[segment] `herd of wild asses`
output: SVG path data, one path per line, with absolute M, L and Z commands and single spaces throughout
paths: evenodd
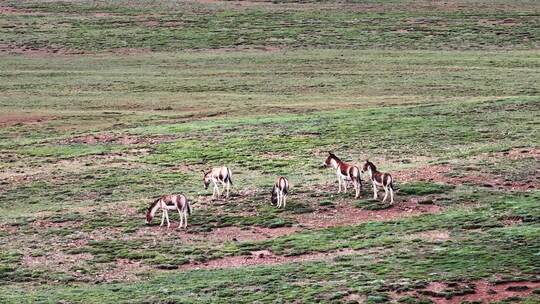
M 336 170 L 336 174 L 338 181 L 338 193 L 347 191 L 347 182 L 352 182 L 355 192 L 355 198 L 358 198 L 362 189 L 362 183 L 361 174 L 367 172 L 369 179 L 372 183 L 373 189 L 374 199 L 377 199 L 377 186 L 383 187 L 385 195 L 382 201 L 385 202 L 390 193 L 390 204 L 394 204 L 394 190 L 393 179 L 391 175 L 387 173 L 379 172 L 374 164 L 367 159 L 361 169 L 357 166 L 345 163 L 332 152 L 328 152 L 328 156 L 322 165 L 325 167 L 330 167 Z M 157 211 L 161 210 L 162 214 L 161 226 L 163 226 L 166 219 L 168 229 L 170 224 L 168 210 L 177 211 L 180 217 L 180 223 L 178 228 L 187 227 L 188 215 L 191 215 L 192 209 L 189 201 L 184 194 L 171 194 L 162 196 L 153 201 L 147 209 L 146 218 L 146 223 L 149 224 L 154 217 Z M 206 190 L 212 182 L 213 188 L 213 192 L 212 199 L 218 199 L 225 191 L 227 199 L 229 197 L 230 189 L 233 184 L 231 171 L 227 166 L 213 168 L 208 172 L 203 172 L 203 182 Z M 287 198 L 289 191 L 289 182 L 286 177 L 280 176 L 276 180 L 272 188 L 271 195 L 271 203 L 277 205 L 278 208 L 285 207 Z M 220 193 L 219 183 L 223 188 Z

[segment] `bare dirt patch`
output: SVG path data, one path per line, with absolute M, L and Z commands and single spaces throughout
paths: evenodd
M 59 251 L 56 251 L 45 255 L 39 256 L 24 255 L 23 260 L 23 265 L 33 268 L 43 268 L 52 270 L 56 271 L 60 271 L 71 272 L 71 268 L 79 265 L 82 261 L 86 261 L 92 259 L 92 255 L 88 253 L 74 254 L 65 254 Z
M 102 155 L 91 155 L 70 159 L 63 159 L 53 163 L 48 163 L 37 166 L 32 166 L 27 163 L 21 162 L 15 166 L 0 171 L 0 185 L 4 184 L 14 186 L 23 184 L 38 180 L 42 180 L 46 179 L 49 184 L 60 184 L 66 181 L 63 176 L 69 173 L 76 173 L 85 171 L 91 168 L 101 167 L 114 168 L 139 168 L 143 165 L 134 161 L 133 155 L 147 155 L 148 149 L 132 149 L 124 153 L 113 153 Z M 81 197 L 88 196 L 87 199 L 95 198 L 93 193 L 81 194 Z M 5 190 L 7 187 L 0 189 L 0 191 Z
M 208 5 L 218 5 L 230 7 L 240 7 L 261 6 L 267 6 L 273 3 L 266 1 L 257 1 L 245 0 L 239 1 L 231 0 L 233 1 L 221 0 L 188 0 L 190 1 L 185 1 L 187 2 L 203 4 Z
M 53 117 L 34 114 L 27 114 L 20 113 L 16 114 L 0 114 L 0 127 L 11 126 L 16 125 L 20 125 L 39 124 L 47 121 L 53 118 Z
M 285 159 L 294 159 L 287 153 L 279 153 L 269 151 L 262 153 L 261 156 L 266 159 L 276 159 L 280 160 Z
M 344 299 L 346 303 L 365 303 L 367 299 L 367 297 L 368 296 L 355 293 L 350 293 L 352 294 L 347 295 Z
M 74 55 L 83 54 L 86 52 L 79 50 L 63 48 L 43 47 L 39 47 L 24 45 L 0 44 L 0 53 L 5 53 L 19 55 L 23 55 L 33 57 L 48 57 L 54 55 L 62 56 L 67 55 Z
M 39 175 L 44 172 L 38 169 L 32 168 L 19 168 L 11 168 L 7 169 L 7 168 L 0 172 L 0 184 L 12 185 L 12 186 L 26 183 L 31 182 L 40 178 Z M 6 186 L 3 190 L 7 190 Z
M 216 228 L 209 232 L 205 232 L 195 233 L 188 228 L 188 230 L 181 229 L 177 229 L 179 222 L 173 222 L 168 230 L 166 227 L 155 226 L 139 229 L 134 235 L 136 238 L 141 237 L 148 237 L 148 236 L 160 238 L 165 234 L 168 236 L 176 235 L 187 243 L 202 243 L 209 242 L 220 243 L 230 241 L 236 242 L 251 241 L 258 241 L 271 239 L 297 232 L 302 230 L 296 227 L 280 227 L 276 228 L 256 227 L 242 228 L 233 226 L 229 227 Z
M 226 257 L 209 261 L 201 264 L 187 264 L 180 266 L 180 269 L 186 270 L 197 269 L 235 268 L 248 266 L 261 265 L 271 265 L 296 262 L 300 262 L 322 260 L 329 260 L 339 256 L 349 255 L 361 252 L 349 249 L 344 249 L 344 250 L 332 252 L 307 254 L 295 256 L 278 256 L 267 250 L 254 251 L 248 256 L 236 256 Z
M 502 189 L 514 191 L 526 191 L 539 188 L 540 186 L 539 181 L 533 179 L 521 181 L 507 181 L 502 177 L 497 176 L 492 174 L 476 172 L 477 173 L 471 173 L 463 176 L 455 177 L 442 177 L 440 181 L 450 184 L 458 185 L 461 184 L 473 184 L 480 185 L 484 187 Z
M 100 282 L 131 282 L 139 280 L 142 274 L 146 274 L 153 269 L 139 261 L 135 261 L 127 259 L 119 259 L 114 263 L 99 265 L 95 273 L 91 274 L 82 273 L 80 269 L 85 263 L 93 258 L 93 255 L 88 253 L 72 254 L 66 254 L 59 252 L 35 257 L 29 255 L 23 256 L 23 265 L 30 268 L 43 269 L 51 271 L 68 273 L 78 279 L 89 280 Z
M 108 52 L 117 55 L 128 55 L 126 56 L 133 55 L 140 55 L 149 54 L 152 52 L 151 49 L 147 48 L 116 48 L 112 49 L 106 51 Z M 97 56 L 101 53 L 96 53 Z
M 301 230 L 295 227 L 281 227 L 275 228 L 255 227 L 251 227 L 248 229 L 243 229 L 236 227 L 225 227 L 215 229 L 211 232 L 204 235 L 205 239 L 213 241 L 257 241 L 270 239 L 290 234 L 296 232 Z
M 473 172 L 467 172 L 466 174 L 458 176 L 451 176 L 453 170 L 450 166 L 444 165 L 434 165 L 400 171 L 395 173 L 395 179 L 401 182 L 424 181 L 456 185 L 469 184 L 480 185 L 484 187 L 494 188 L 517 191 L 525 191 L 540 188 L 540 180 L 531 179 L 520 181 L 507 181 L 502 177 L 492 174 L 477 171 Z
M 0 224 L 0 231 L 7 232 L 9 234 L 13 234 L 18 232 L 18 227 L 16 226 L 5 224 Z
M 478 22 L 479 25 L 490 26 L 495 26 L 499 25 L 506 26 L 515 26 L 520 24 L 520 23 L 513 19 L 507 18 L 505 19 L 480 19 Z
M 150 266 L 146 266 L 139 261 L 135 261 L 127 259 L 118 259 L 111 268 L 103 271 L 96 276 L 97 280 L 101 282 L 131 282 L 140 280 L 140 275 L 147 273 L 152 270 Z
M 108 227 L 106 228 L 98 228 L 93 230 L 89 232 L 82 232 L 80 231 L 76 233 L 76 239 L 72 239 L 72 241 L 66 245 L 68 249 L 78 248 L 86 246 L 90 241 L 100 241 L 104 240 L 117 238 L 118 239 L 125 239 L 126 234 L 124 232 L 124 228 L 120 227 Z
M 456 304 L 466 302 L 473 303 L 489 303 L 501 301 L 513 297 L 521 297 L 530 295 L 533 290 L 540 287 L 540 282 L 531 282 L 533 281 L 519 282 L 491 283 L 485 280 L 480 280 L 469 283 L 443 282 L 433 282 L 429 284 L 424 288 L 418 291 L 405 293 L 411 295 L 419 295 L 428 296 L 434 303 L 441 304 Z M 404 294 L 399 295 L 403 296 Z
M 93 15 L 94 17 L 103 18 L 111 17 L 122 16 L 119 14 L 104 12 L 97 12 L 99 13 L 94 13 Z
M 445 241 L 450 239 L 450 234 L 448 230 L 431 230 L 427 231 L 424 231 L 412 234 L 405 236 L 405 239 L 414 240 L 416 239 L 434 241 Z
M 79 136 L 66 139 L 59 142 L 59 143 L 64 144 L 71 144 L 75 143 L 84 144 L 116 144 L 125 145 L 152 144 L 156 144 L 176 139 L 175 137 L 170 135 L 157 136 L 147 137 L 131 135 L 99 134 L 91 134 L 89 135 Z
M 44 15 L 48 13 L 40 12 L 36 12 L 29 9 L 24 9 L 7 6 L 0 6 L 0 15 Z
M 320 209 L 310 213 L 295 215 L 295 218 L 300 225 L 309 228 L 323 228 L 358 224 L 373 221 L 388 221 L 406 217 L 429 213 L 439 213 L 442 209 L 440 206 L 431 204 L 418 204 L 417 199 L 413 199 L 403 202 L 397 202 L 388 209 L 380 210 L 364 210 L 352 206 L 350 202 L 340 202 L 332 209 Z
M 506 226 L 512 226 L 522 224 L 524 218 L 520 216 L 508 215 L 506 216 L 505 216 L 500 219 L 502 223 Z
M 396 180 L 401 182 L 424 181 L 436 181 L 441 182 L 446 181 L 451 179 L 445 178 L 445 174 L 448 174 L 452 170 L 450 166 L 442 165 L 433 165 L 431 166 L 427 166 L 416 168 L 414 168 L 396 172 L 393 174 Z
M 35 229 L 39 229 L 40 230 L 46 228 L 44 229 L 51 228 L 75 228 L 80 227 L 82 223 L 80 222 L 69 221 L 61 222 L 54 222 L 46 220 L 36 220 L 32 222 L 30 226 Z
M 500 156 L 505 157 L 513 160 L 517 160 L 531 157 L 535 159 L 540 160 L 540 149 L 532 148 L 515 148 L 505 152 L 496 153 L 495 156 L 502 157 Z

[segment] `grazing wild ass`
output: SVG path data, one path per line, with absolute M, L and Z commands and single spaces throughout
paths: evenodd
M 232 179 L 232 174 L 229 168 L 228 169 L 226 166 L 214 168 L 210 171 L 206 173 L 203 171 L 204 176 L 203 180 L 205 189 L 207 189 L 211 181 L 213 184 L 213 193 L 212 198 L 219 198 L 221 194 L 217 183 L 221 183 L 223 187 L 223 191 L 227 190 L 226 191 L 226 198 L 228 198 L 231 185 L 233 184 Z
M 158 210 L 162 209 L 162 218 L 160 226 L 163 226 L 165 218 L 167 221 L 167 227 L 170 228 L 170 223 L 168 214 L 168 210 L 177 210 L 179 214 L 180 218 L 180 223 L 178 228 L 182 228 L 182 224 L 186 229 L 188 220 L 188 215 L 191 215 L 192 211 L 191 206 L 189 202 L 185 196 L 181 194 L 164 195 L 152 202 L 147 211 L 146 216 L 146 224 L 150 223 Z
M 271 196 L 271 200 L 272 204 L 276 204 L 277 202 L 277 207 L 281 209 L 281 206 L 285 207 L 286 205 L 286 200 L 289 190 L 289 182 L 287 178 L 285 177 L 279 177 L 275 182 L 274 187 L 273 185 Z
M 385 195 L 382 201 L 384 202 L 387 198 L 389 192 L 390 194 L 390 203 L 393 204 L 394 202 L 394 190 L 393 179 L 390 174 L 386 173 L 379 172 L 374 164 L 367 159 L 362 169 L 362 173 L 363 172 L 367 171 L 370 179 L 372 182 L 374 195 L 374 199 L 377 199 L 378 195 L 377 194 L 377 186 L 382 186 L 385 191 Z
M 361 174 L 360 169 L 356 166 L 348 164 L 340 160 L 334 153 L 328 152 L 329 154 L 325 161 L 323 165 L 327 167 L 331 167 L 336 169 L 336 173 L 338 180 L 338 193 L 342 192 L 341 191 L 341 185 L 344 184 L 344 192 L 348 191 L 347 190 L 347 181 L 352 181 L 355 192 L 355 198 L 358 198 L 362 189 Z

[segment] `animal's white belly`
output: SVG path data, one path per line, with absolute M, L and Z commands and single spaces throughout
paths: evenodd
M 344 175 L 340 174 L 339 175 L 342 179 L 349 180 L 350 182 L 351 178 L 347 175 Z

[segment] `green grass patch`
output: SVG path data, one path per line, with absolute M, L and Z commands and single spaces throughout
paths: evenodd
M 401 184 L 399 188 L 399 193 L 407 195 L 415 195 L 419 196 L 433 194 L 439 194 L 447 192 L 454 188 L 452 185 L 443 184 L 426 182 L 410 182 L 412 183 Z

